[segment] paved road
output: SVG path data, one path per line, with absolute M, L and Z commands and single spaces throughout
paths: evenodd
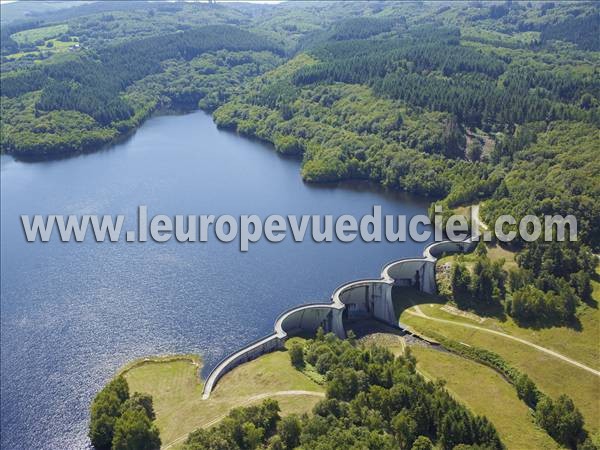
M 596 370 L 570 358 L 547 348 L 538 345 L 524 339 L 494 330 L 474 325 L 463 323 L 432 317 L 425 314 L 420 307 L 415 305 L 414 310 L 407 310 L 407 313 L 423 318 L 434 321 L 477 330 L 497 335 L 509 339 L 513 340 L 536 349 L 589 372 L 600 377 L 600 371 Z

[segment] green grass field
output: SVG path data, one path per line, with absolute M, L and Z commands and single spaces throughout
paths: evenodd
M 527 346 L 501 337 L 484 332 L 435 322 L 416 316 L 411 316 L 401 320 L 426 335 L 427 331 L 433 331 L 465 344 L 477 346 L 493 351 L 520 370 L 528 374 L 541 390 L 553 397 L 557 397 L 562 394 L 566 394 L 571 397 L 584 416 L 588 430 L 593 431 L 600 429 L 600 406 L 598 400 L 600 396 L 600 378 L 568 363 Z
M 11 38 L 20 44 L 33 43 L 38 40 L 47 40 L 68 32 L 69 28 L 67 24 L 56 25 L 48 26 L 21 31 L 13 34 Z
M 521 327 L 508 316 L 504 321 L 491 317 L 480 318 L 476 315 L 468 314 L 457 315 L 454 309 L 448 308 L 441 304 L 428 304 L 420 307 L 429 316 L 458 323 L 471 324 L 512 335 L 555 351 L 593 368 L 599 370 L 600 366 L 600 315 L 599 310 L 588 305 L 582 305 L 578 308 L 577 315 L 580 324 L 578 328 L 563 326 L 556 326 L 538 329 Z M 403 322 L 410 320 L 406 314 L 400 317 Z
M 203 382 L 198 378 L 199 362 L 188 357 L 137 363 L 123 373 L 129 384 L 131 392 L 144 392 L 153 396 L 157 425 L 160 430 L 163 447 L 175 448 L 183 442 L 188 433 L 200 427 L 206 427 L 215 423 L 232 408 L 238 406 L 247 406 L 269 396 L 278 400 L 283 414 L 308 412 L 320 398 L 316 396 L 302 395 L 267 395 L 272 393 L 301 390 L 321 393 L 323 388 L 292 367 L 286 350 L 265 355 L 255 360 L 237 367 L 222 378 L 208 400 L 201 400 Z
M 577 316 L 580 324 L 579 328 L 557 327 L 538 329 L 521 327 L 507 316 L 504 321 L 491 317 L 482 318 L 471 313 L 444 305 L 442 298 L 408 290 L 396 290 L 394 294 L 394 305 L 399 318 L 402 323 L 425 335 L 430 331 L 444 335 L 457 341 L 494 351 L 516 367 L 529 375 L 543 391 L 554 397 L 564 393 L 570 396 L 584 415 L 588 430 L 595 431 L 600 430 L 600 377 L 545 353 L 515 341 L 483 331 L 464 327 L 460 324 L 468 324 L 504 333 L 521 338 L 564 355 L 597 370 L 600 366 L 600 311 L 597 306 L 600 295 L 600 283 L 594 282 L 594 298 L 596 305 L 581 305 L 578 309 Z M 415 303 L 426 316 L 449 321 L 453 323 L 442 323 L 412 314 Z
M 515 253 L 505 248 L 498 245 L 488 245 L 488 256 L 492 261 L 496 261 L 502 259 L 504 260 L 504 269 L 507 270 L 517 267 L 517 264 L 515 260 Z M 468 253 L 466 254 L 462 254 L 461 256 L 467 267 L 471 267 L 477 259 L 474 253 Z M 458 255 L 449 255 L 443 257 L 438 260 L 438 264 L 452 263 Z
M 77 43 L 73 41 L 66 42 L 55 39 L 49 39 L 42 45 L 37 46 L 35 51 L 13 53 L 13 54 L 7 56 L 7 58 L 12 59 L 17 59 L 21 58 L 25 56 L 32 55 L 36 58 L 40 53 L 47 54 L 52 54 L 64 52 Z M 47 47 L 46 44 L 51 41 L 54 45 L 51 47 Z
M 521 326 L 507 316 L 500 319 L 494 317 L 474 318 L 467 314 L 458 315 L 453 313 L 441 305 L 428 307 L 427 314 L 439 318 L 452 321 L 469 323 L 516 336 L 558 352 L 596 369 L 600 369 L 600 310 L 598 306 L 600 299 L 600 285 L 599 281 L 592 281 L 594 291 L 592 304 L 581 304 L 577 311 L 578 327 L 564 326 L 554 326 L 546 328 L 531 328 Z M 417 304 L 430 303 L 444 303 L 443 298 L 420 294 L 397 301 L 398 305 L 397 312 L 405 308 L 409 308 L 413 302 Z M 505 270 L 516 266 L 513 253 L 499 246 L 492 246 L 487 249 L 491 260 L 505 259 Z M 466 265 L 472 264 L 474 260 L 473 254 L 468 254 L 463 256 Z M 452 263 L 455 256 L 449 256 L 439 260 L 438 264 Z M 438 283 L 444 285 L 448 280 L 446 274 L 438 274 Z
M 440 352 L 423 346 L 412 346 L 411 350 L 417 359 L 417 369 L 430 380 L 446 380 L 446 387 L 456 399 L 463 403 L 476 414 L 486 416 L 495 426 L 508 449 L 540 448 L 547 449 L 555 449 L 560 448 L 545 432 L 536 425 L 529 409 L 518 397 L 514 388 L 493 370 L 482 365 L 465 359 L 452 354 Z
M 536 425 L 529 409 L 518 397 L 514 388 L 495 371 L 485 366 L 461 357 L 419 345 L 411 345 L 410 349 L 417 360 L 417 370 L 428 380 L 445 380 L 447 388 L 456 399 L 463 403 L 476 414 L 485 416 L 493 422 L 508 449 L 538 448 L 551 449 L 561 448 L 545 432 Z M 387 347 L 396 355 L 404 354 L 405 344 L 403 339 L 396 335 L 381 333 L 375 333 L 364 337 L 359 341 L 365 344 L 375 344 Z

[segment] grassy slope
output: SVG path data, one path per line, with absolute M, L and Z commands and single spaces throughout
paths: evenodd
M 559 447 L 547 434 L 536 425 L 527 406 L 519 400 L 513 387 L 492 369 L 466 359 L 419 345 L 413 345 L 409 347 L 417 360 L 417 370 L 429 380 L 446 380 L 446 387 L 458 401 L 464 404 L 476 414 L 486 416 L 495 426 L 508 449 L 536 448 L 555 449 Z M 396 356 L 404 353 L 403 340 L 397 336 L 377 333 L 361 339 L 364 344 L 374 343 L 388 347 Z
M 600 310 L 584 304 L 578 308 L 577 316 L 581 325 L 579 329 L 563 326 L 557 326 L 540 329 L 521 327 L 510 318 L 503 320 L 487 317 L 480 321 L 471 320 L 467 317 L 451 314 L 441 309 L 442 305 L 437 304 L 420 307 L 429 316 L 460 323 L 467 323 L 494 330 L 522 338 L 560 353 L 595 369 L 600 369 L 600 327 Z M 402 321 L 410 321 L 405 313 L 402 317 Z
M 563 361 L 519 343 L 481 331 L 443 324 L 414 316 L 403 317 L 402 321 L 425 333 L 429 330 L 445 335 L 455 340 L 490 350 L 497 353 L 516 367 L 527 373 L 542 390 L 554 398 L 564 393 L 572 397 L 575 403 L 585 417 L 587 428 L 592 431 L 598 430 L 600 426 L 600 414 L 598 402 L 600 395 L 600 379 L 592 374 Z M 424 310 L 429 315 L 429 309 Z
M 528 373 L 541 389 L 553 396 L 565 393 L 573 398 L 585 417 L 588 429 L 596 431 L 600 429 L 600 379 L 589 373 L 518 343 L 483 332 L 434 322 L 413 316 L 404 312 L 399 319 L 404 323 L 411 325 L 424 332 L 431 330 L 448 336 L 456 340 L 486 348 L 496 352 L 519 368 Z M 579 328 L 557 326 L 541 329 L 521 327 L 509 317 L 500 320 L 493 317 L 487 317 L 482 322 L 463 316 L 458 316 L 442 310 L 441 299 L 430 296 L 416 295 L 411 299 L 397 299 L 397 312 L 411 306 L 411 301 L 422 304 L 421 309 L 426 315 L 459 323 L 467 323 L 513 335 L 558 352 L 595 369 L 600 369 L 600 310 L 597 306 L 600 302 L 600 282 L 593 281 L 593 302 L 579 306 L 577 313 Z M 500 249 L 490 249 L 488 254 L 491 258 L 504 257 L 508 262 L 513 263 L 509 253 Z M 453 257 L 449 257 L 443 262 L 451 262 Z M 467 261 L 470 255 L 465 255 Z
M 515 253 L 497 245 L 492 245 L 488 244 L 488 257 L 493 261 L 504 259 L 504 264 L 503 266 L 505 270 L 518 267 L 515 259 Z M 474 253 L 462 254 L 463 261 L 468 267 L 472 267 L 476 260 Z M 438 264 L 453 263 L 458 255 L 450 255 L 442 257 L 438 260 Z M 468 212 L 458 212 L 455 214 L 462 214 L 469 218 Z
M 474 413 L 485 416 L 492 421 L 508 449 L 539 448 L 554 449 L 559 447 L 545 432 L 535 425 L 533 418 L 527 406 L 519 400 L 513 387 L 494 371 L 484 366 L 451 354 L 441 352 L 421 346 L 411 346 L 412 350 L 417 359 L 417 369 L 429 379 L 446 379 L 446 388 L 460 401 L 469 407 Z
M 69 28 L 67 24 L 59 24 L 22 31 L 16 33 L 11 36 L 17 43 L 21 44 L 28 43 L 32 43 L 38 40 L 46 40 L 67 32 Z
M 163 445 L 167 445 L 197 428 L 208 425 L 225 414 L 233 407 L 254 403 L 250 397 L 265 393 L 289 390 L 304 390 L 321 392 L 323 388 L 310 380 L 291 366 L 287 352 L 274 352 L 236 368 L 222 378 L 208 401 L 201 400 L 202 383 L 197 376 L 198 366 L 193 364 L 189 359 L 151 362 L 132 367 L 125 374 L 131 390 L 152 394 Z M 283 414 L 294 412 L 299 413 L 310 410 L 320 398 L 315 396 L 274 396 L 279 402 Z
M 409 314 L 405 309 L 417 303 L 426 315 L 459 323 L 471 324 L 516 336 L 558 352 L 596 369 L 600 368 L 600 311 L 597 305 L 600 299 L 600 283 L 594 282 L 594 295 L 595 305 L 583 305 L 579 307 L 577 315 L 581 326 L 577 329 L 565 327 L 554 327 L 543 329 L 522 328 L 509 318 L 501 321 L 495 318 L 486 318 L 481 322 L 468 317 L 451 314 L 441 309 L 443 300 L 438 297 L 413 292 L 408 295 L 395 295 L 395 307 L 400 316 L 400 321 L 426 334 L 430 330 L 447 336 L 458 341 L 488 349 L 499 354 L 531 377 L 543 391 L 554 397 L 564 393 L 571 396 L 584 415 L 587 428 L 591 431 L 600 430 L 600 378 L 590 373 L 517 342 L 481 331 L 436 322 Z
M 593 285 L 594 291 L 592 304 L 582 304 L 577 311 L 577 317 L 580 325 L 577 329 L 565 326 L 556 326 L 539 329 L 523 327 L 514 322 L 510 317 L 506 317 L 501 320 L 493 317 L 486 317 L 482 322 L 470 320 L 465 317 L 458 317 L 441 310 L 441 306 L 430 307 L 426 312 L 430 316 L 448 320 L 473 324 L 516 336 L 558 352 L 596 369 L 600 369 L 600 310 L 597 306 L 600 302 L 600 283 L 594 280 Z M 514 259 L 514 254 L 500 247 L 496 246 L 488 249 L 488 256 L 493 260 L 501 258 L 505 260 L 505 269 L 516 266 Z M 418 303 L 439 303 L 443 300 L 425 296 L 421 296 L 414 300 Z M 462 256 L 467 266 L 475 260 L 472 254 Z M 440 259 L 439 264 L 454 262 L 454 255 Z M 409 307 L 410 303 L 403 302 L 400 307 Z

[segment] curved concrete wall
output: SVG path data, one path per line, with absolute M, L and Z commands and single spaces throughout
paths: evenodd
M 331 304 L 307 304 L 291 309 L 279 316 L 275 324 L 275 333 L 283 338 L 289 335 L 293 336 L 302 332 L 315 332 L 319 327 L 323 328 L 325 332 L 332 332 L 341 337 L 345 337 L 342 321 L 343 306 Z
M 256 358 L 261 355 L 283 347 L 285 340 L 290 337 L 302 333 L 314 333 L 320 326 L 327 332 L 332 332 L 341 338 L 345 337 L 343 318 L 375 318 L 395 326 L 399 326 L 395 313 L 392 300 L 392 286 L 413 286 L 427 293 L 436 293 L 435 264 L 438 258 L 445 254 L 470 251 L 477 243 L 471 238 L 461 242 L 446 241 L 434 243 L 426 247 L 421 258 L 405 258 L 388 264 L 383 267 L 380 279 L 371 279 L 354 281 L 338 287 L 331 296 L 331 303 L 301 305 L 285 312 L 276 319 L 273 333 L 246 346 L 225 358 L 210 372 L 203 389 L 203 399 L 207 399 L 218 381 L 223 375 L 238 365 Z

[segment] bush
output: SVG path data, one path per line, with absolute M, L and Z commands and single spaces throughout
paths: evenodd
M 555 402 L 547 396 L 541 399 L 536 410 L 536 422 L 552 437 L 558 442 L 572 449 L 576 449 L 578 444 L 582 442 L 585 438 L 585 433 L 583 429 L 583 417 L 570 398 L 566 395 L 562 395 Z
M 411 450 L 433 450 L 433 444 L 429 438 L 421 435 L 414 442 L 412 448 L 411 446 Z
M 135 392 L 130 398 L 123 403 L 122 408 L 123 412 L 129 409 L 139 409 L 143 411 L 150 420 L 155 420 L 155 413 L 153 407 L 153 400 L 151 395 Z
M 287 155 L 300 155 L 303 153 L 304 149 L 300 141 L 292 136 L 279 136 L 275 138 L 274 144 L 277 152 Z
M 295 343 L 290 346 L 289 353 L 291 362 L 294 367 L 300 370 L 305 366 L 303 346 L 299 343 Z
M 519 398 L 525 402 L 530 407 L 535 409 L 539 398 L 540 394 L 534 382 L 525 374 L 522 374 L 516 378 L 515 387 L 517 391 Z
M 158 429 L 151 421 L 144 410 L 140 408 L 135 407 L 125 410 L 123 414 L 116 420 L 114 428 L 114 435 L 112 443 L 112 450 L 159 450 L 161 443 Z
M 278 433 L 285 448 L 290 449 L 296 448 L 299 444 L 300 440 L 300 435 L 302 431 L 301 425 L 300 421 L 297 416 L 293 415 L 282 418 L 280 422 L 277 427 Z

